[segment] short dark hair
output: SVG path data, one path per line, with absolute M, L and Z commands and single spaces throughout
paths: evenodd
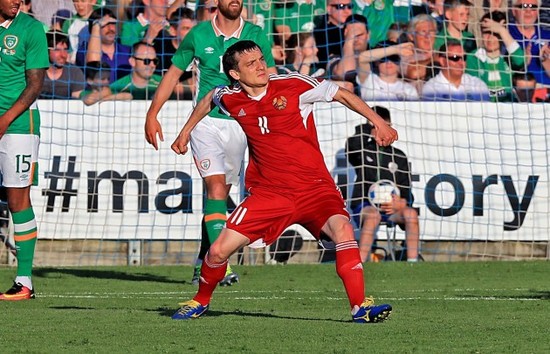
M 87 80 L 94 80 L 97 76 L 99 74 L 108 74 L 110 77 L 111 68 L 109 64 L 104 62 L 96 61 L 91 61 L 87 63 L 86 62 L 85 71 L 85 76 Z
M 237 55 L 241 55 L 241 54 L 255 50 L 262 50 L 254 41 L 248 40 L 242 40 L 244 41 L 239 41 L 230 46 L 223 55 L 222 62 L 224 72 L 231 82 L 234 83 L 236 80 L 232 78 L 230 74 L 229 75 L 230 70 L 238 70 L 238 62 Z
M 500 24 L 503 20 L 505 24 L 506 22 L 506 14 L 500 11 L 493 11 L 491 12 L 486 13 L 480 18 L 479 22 L 481 23 L 486 19 L 490 19 Z M 492 33 L 492 34 L 500 39 L 500 35 L 487 30 L 483 30 L 483 26 L 482 29 L 482 33 Z
M 529 81 L 536 81 L 536 79 L 533 73 L 529 72 L 524 72 L 526 73 L 520 72 L 518 73 L 514 73 L 512 76 L 512 81 L 514 86 L 518 83 L 516 82 L 520 80 Z
M 372 109 L 381 117 L 382 117 L 385 122 L 390 123 L 391 123 L 391 116 L 390 112 L 386 107 L 380 106 L 373 106 Z
M 67 45 L 67 47 L 70 47 L 68 35 L 64 33 L 59 31 L 55 31 L 50 31 L 46 33 L 47 43 L 49 49 L 54 49 L 58 43 L 63 43 Z
M 362 23 L 364 24 L 368 32 L 368 30 L 369 30 L 367 18 L 365 16 L 358 14 L 353 14 L 349 16 L 348 16 L 345 21 L 344 24 L 344 28 L 349 24 Z
M 179 7 L 178 9 L 171 14 L 169 20 L 170 26 L 175 27 L 177 27 L 179 23 L 182 19 L 185 19 L 196 20 L 196 16 L 194 11 L 193 10 L 186 7 Z
M 140 46 L 143 46 L 155 49 L 156 48 L 152 45 L 144 41 L 139 41 L 132 45 L 132 56 L 134 56 Z
M 446 43 L 442 44 L 439 48 L 439 54 L 444 53 L 446 53 L 448 48 L 454 46 L 459 46 L 463 47 L 461 42 L 459 40 L 452 38 L 447 38 L 446 41 Z
M 107 16 L 114 18 L 116 21 L 117 17 L 116 15 L 113 11 L 106 7 L 100 7 L 94 10 L 93 10 L 88 19 L 88 29 L 91 34 L 92 30 L 92 27 L 95 21 Z

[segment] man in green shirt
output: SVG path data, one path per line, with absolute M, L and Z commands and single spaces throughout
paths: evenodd
M 139 42 L 133 45 L 132 55 L 129 61 L 132 68 L 131 73 L 113 82 L 110 86 L 113 93 L 126 92 L 131 93 L 133 99 L 142 100 L 151 99 L 160 83 L 162 77 L 154 73 L 155 69 L 159 62 L 155 48 L 152 46 L 143 42 Z
M 19 11 L 20 2 L 15 3 L 9 0 L 0 0 L 0 164 L 0 171 L 2 178 L 2 185 L 6 188 L 9 210 L 13 220 L 15 245 L 17 252 L 17 274 L 13 286 L 4 293 L 0 293 L 0 301 L 14 301 L 34 298 L 34 291 L 31 279 L 35 245 L 37 238 L 37 225 L 30 197 L 30 185 L 36 185 L 38 174 L 37 168 L 40 127 L 40 116 L 35 102 L 41 91 L 46 71 L 49 65 L 49 60 L 46 36 L 41 23 L 25 13 Z
M 275 75 L 276 71 L 270 44 L 260 27 L 245 21 L 241 16 L 244 0 L 218 0 L 218 14 L 210 21 L 201 22 L 191 29 L 178 48 L 172 60 L 172 64 L 160 83 L 146 116 L 145 131 L 147 141 L 158 149 L 157 136 L 163 141 L 163 132 L 157 116 L 164 103 L 169 99 L 182 73 L 195 61 L 199 75 L 197 102 L 216 86 L 231 84 L 224 73 L 221 60 L 227 48 L 239 40 L 249 39 L 257 42 L 263 51 L 270 72 Z M 214 109 L 196 128 L 191 137 L 191 145 L 198 170 L 205 182 L 207 198 L 204 208 L 203 226 L 206 228 L 207 240 L 203 239 L 192 282 L 198 285 L 199 279 L 200 265 L 210 245 L 217 239 L 226 220 L 227 200 L 231 186 L 239 183 L 239 176 L 246 146 L 246 138 L 237 122 Z M 239 279 L 228 266 L 227 274 L 221 285 L 230 285 Z

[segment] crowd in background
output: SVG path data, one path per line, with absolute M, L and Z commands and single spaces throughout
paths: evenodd
M 272 43 L 272 53 L 281 74 L 295 71 L 330 80 L 353 91 L 369 102 L 414 100 L 441 101 L 457 100 L 507 102 L 544 102 L 549 100 L 550 70 L 550 32 L 540 18 L 545 15 L 541 0 L 442 0 L 300 0 L 250 0 L 245 4 L 244 19 L 260 26 Z M 151 99 L 163 75 L 171 64 L 171 58 L 190 29 L 199 22 L 211 20 L 217 13 L 216 0 L 115 0 L 23 0 L 23 11 L 31 13 L 44 24 L 48 40 L 50 63 L 41 98 L 80 99 L 88 105 L 107 100 Z M 195 91 L 195 68 L 189 67 L 174 90 L 172 99 L 192 99 Z

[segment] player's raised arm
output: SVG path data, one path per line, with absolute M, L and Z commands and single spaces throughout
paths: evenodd
M 179 81 L 179 79 L 183 71 L 174 65 L 171 65 L 169 69 L 162 79 L 156 91 L 151 104 L 146 115 L 145 130 L 145 137 L 148 143 L 152 145 L 158 151 L 157 134 L 159 137 L 160 141 L 164 141 L 162 128 L 157 118 L 159 112 L 164 104 L 170 97 Z
M 390 126 L 374 111 L 359 97 L 348 90 L 340 87 L 335 95 L 333 99 L 339 102 L 345 106 L 363 116 L 367 119 L 377 128 L 376 130 L 375 139 L 377 143 L 382 146 L 388 146 L 398 139 L 397 131 Z
M 172 144 L 171 147 L 173 151 L 177 154 L 185 154 L 188 150 L 188 144 L 190 139 L 190 135 L 192 131 L 195 127 L 213 108 L 213 97 L 215 90 L 214 88 L 204 96 L 199 102 L 193 110 L 189 118 L 181 130 L 178 136 Z

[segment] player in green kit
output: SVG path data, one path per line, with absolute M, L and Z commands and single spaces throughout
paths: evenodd
M 145 133 L 148 142 L 158 149 L 157 135 L 160 141 L 164 140 L 161 126 L 157 118 L 158 113 L 173 91 L 182 73 L 195 61 L 199 79 L 198 86 L 197 102 L 216 86 L 230 84 L 223 71 L 222 58 L 227 48 L 239 40 L 254 40 L 262 48 L 270 73 L 276 74 L 275 64 L 272 56 L 270 43 L 260 27 L 245 21 L 241 16 L 244 0 L 218 0 L 218 13 L 212 20 L 197 24 L 187 35 L 172 58 L 172 65 L 164 76 L 156 92 L 146 116 Z M 207 240 L 203 239 L 192 282 L 198 285 L 201 262 L 209 247 L 218 237 L 226 221 L 227 200 L 231 186 L 239 183 L 239 176 L 246 146 L 246 138 L 239 125 L 232 119 L 214 109 L 195 129 L 191 137 L 191 146 L 196 165 L 205 183 L 207 198 L 204 208 L 203 226 L 206 230 Z M 238 281 L 238 277 L 229 267 L 221 285 L 229 285 Z
M 36 102 L 41 91 L 46 71 L 49 65 L 49 56 L 45 33 L 41 23 L 23 12 L 19 11 L 21 0 L 0 0 L 0 172 L 3 185 L 6 189 L 9 209 L 13 220 L 15 245 L 17 250 L 17 274 L 13 286 L 4 293 L 0 293 L 0 301 L 14 301 L 35 298 L 31 277 L 35 246 L 37 238 L 37 225 L 30 198 L 30 186 L 37 183 L 37 170 L 40 118 Z

